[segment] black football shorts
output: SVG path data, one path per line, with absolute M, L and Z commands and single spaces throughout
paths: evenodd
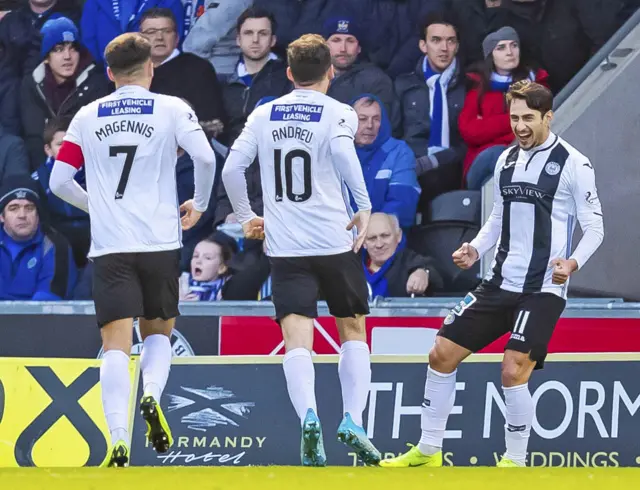
M 450 312 L 438 334 L 473 352 L 479 351 L 506 333 L 511 333 L 505 349 L 529 354 L 530 359 L 536 363 L 536 369 L 542 369 L 547 353 L 547 348 L 556 325 L 566 305 L 566 300 L 552 293 L 518 293 L 506 291 L 490 283 L 484 282 L 475 290 L 467 294 L 463 300 Z
M 109 323 L 120 319 L 141 317 L 149 320 L 158 318 L 166 320 L 179 316 L 178 305 L 179 301 L 180 249 L 167 251 L 136 253 L 116 253 L 93 258 L 93 295 L 98 325 L 101 327 Z
M 327 303 L 331 315 L 338 318 L 351 318 L 357 315 L 365 315 L 369 313 L 368 300 L 368 288 L 362 262 L 356 253 L 350 251 L 340 254 L 324 256 L 294 257 L 270 257 L 272 284 L 272 296 L 276 311 L 276 319 L 280 320 L 292 313 L 310 318 L 317 318 L 317 302 L 321 296 Z

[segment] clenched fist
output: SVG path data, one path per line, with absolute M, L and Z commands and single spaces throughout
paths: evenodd
M 464 243 L 461 247 L 452 254 L 453 261 L 459 268 L 464 269 L 469 269 L 478 260 L 479 256 L 478 251 L 472 246 L 468 243 Z

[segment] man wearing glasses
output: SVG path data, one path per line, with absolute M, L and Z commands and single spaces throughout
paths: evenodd
M 193 54 L 181 52 L 178 48 L 180 39 L 176 27 L 176 20 L 172 10 L 165 8 L 153 8 L 146 11 L 142 16 L 140 26 L 140 33 L 151 43 L 151 55 L 154 68 L 154 77 L 150 90 L 156 93 L 175 96 L 189 101 L 195 112 L 201 125 L 210 138 L 219 136 L 223 129 L 225 120 L 222 102 L 222 91 L 214 69 L 209 62 Z

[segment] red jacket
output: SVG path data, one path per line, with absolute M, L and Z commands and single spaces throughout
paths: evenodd
M 458 122 L 460 133 L 468 148 L 463 165 L 463 181 L 466 181 L 466 175 L 470 166 L 478 154 L 489 147 L 497 145 L 511 145 L 515 138 L 511 129 L 510 120 L 506 105 L 505 94 L 498 91 L 491 91 L 485 93 L 479 108 L 478 102 L 480 75 L 476 73 L 469 73 L 467 77 L 475 83 L 476 87 L 468 91 Z M 538 70 L 535 75 L 536 82 L 548 87 L 548 73 L 544 70 Z

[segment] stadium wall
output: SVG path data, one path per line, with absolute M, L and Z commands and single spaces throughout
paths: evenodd
M 135 402 L 140 396 L 138 360 L 132 361 L 130 370 L 134 384 L 130 424 L 132 428 L 131 465 L 136 466 L 204 466 L 299 465 L 299 422 L 289 402 L 279 357 L 175 357 L 170 377 L 161 401 L 176 442 L 169 452 L 160 456 L 145 444 L 145 425 L 135 409 Z M 599 467 L 638 466 L 640 462 L 638 451 L 640 394 L 636 373 L 640 354 L 552 355 L 543 370 L 535 373 L 530 385 L 536 407 L 527 466 Z M 7 358 L 0 361 L 0 467 L 32 466 L 49 467 L 98 465 L 107 452 L 107 432 L 101 407 L 97 360 Z M 493 466 L 504 449 L 504 411 L 500 383 L 499 355 L 474 355 L 458 371 L 456 401 L 445 437 L 445 465 L 466 466 Z M 406 451 L 406 443 L 415 443 L 420 433 L 420 414 L 426 366 L 424 356 L 373 356 L 372 385 L 364 421 L 369 436 L 386 457 Z M 315 357 L 319 414 L 323 423 L 325 443 L 330 465 L 355 466 L 355 457 L 333 437 L 342 414 L 336 355 Z

